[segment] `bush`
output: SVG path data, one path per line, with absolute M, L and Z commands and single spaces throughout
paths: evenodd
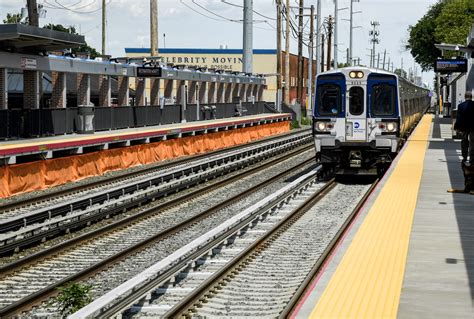
M 301 121 L 301 125 L 310 126 L 312 121 L 310 117 L 302 117 Z
M 92 286 L 84 284 L 72 282 L 58 288 L 59 292 L 58 296 L 56 298 L 58 305 L 57 309 L 64 317 L 68 315 L 77 311 L 92 301 L 91 292 Z
M 300 128 L 300 126 L 297 120 L 295 119 L 294 118 L 291 124 L 291 129 L 296 129 Z

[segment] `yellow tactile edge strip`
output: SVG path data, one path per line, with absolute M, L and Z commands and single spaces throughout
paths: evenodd
M 317 304 L 310 315 L 311 318 L 396 318 L 407 257 L 411 229 L 423 170 L 423 163 L 427 147 L 432 115 L 425 115 L 412 135 L 395 168 L 367 215 Z

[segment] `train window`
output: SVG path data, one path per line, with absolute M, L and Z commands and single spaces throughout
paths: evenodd
M 362 87 L 351 87 L 349 91 L 349 110 L 352 115 L 361 115 L 364 111 L 364 91 Z
M 396 87 L 392 85 L 384 84 L 378 84 L 372 86 L 371 107 L 371 114 L 375 116 L 383 116 L 392 115 L 395 113 L 396 101 L 395 103 L 396 91 Z
M 330 116 L 334 116 L 338 114 L 341 110 L 341 89 L 339 85 L 330 83 L 324 83 L 326 84 L 319 85 L 317 95 L 318 95 L 317 102 L 317 110 L 320 115 Z

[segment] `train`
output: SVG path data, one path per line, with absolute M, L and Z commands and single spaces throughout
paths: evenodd
M 382 175 L 393 161 L 403 142 L 429 107 L 430 103 L 430 97 L 429 90 L 414 84 L 394 73 L 382 70 L 363 67 L 346 67 L 320 73 L 316 78 L 315 95 L 312 113 L 312 130 L 316 152 L 316 160 L 322 164 L 321 172 L 339 175 Z

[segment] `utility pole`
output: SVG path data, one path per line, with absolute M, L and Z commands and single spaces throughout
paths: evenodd
M 378 53 L 377 64 L 377 69 L 379 69 L 380 65 L 380 52 Z
M 281 80 L 282 78 L 282 59 L 281 44 L 282 46 L 281 39 L 282 26 L 281 7 L 281 1 L 283 0 L 278 0 L 276 1 L 277 9 L 277 90 L 281 90 L 282 86 Z
M 325 39 L 325 35 L 323 34 L 321 34 L 321 59 L 320 64 L 321 68 L 321 72 L 323 72 L 325 71 L 324 54 Z
M 321 57 L 321 45 L 320 41 L 321 37 L 321 21 L 322 23 L 321 14 L 321 0 L 317 0 L 317 9 L 316 15 L 317 15 L 316 36 L 316 61 L 317 65 L 316 72 L 318 75 L 321 71 L 321 65 L 320 61 L 322 60 Z
M 331 51 L 332 43 L 333 23 L 333 18 L 330 14 L 329 17 L 327 20 L 328 33 L 327 44 L 327 70 L 330 70 L 331 66 Z
M 29 25 L 38 27 L 39 25 L 39 21 L 38 10 L 37 1 L 35 0 L 27 0 L 28 16 Z
M 286 19 L 285 40 L 286 40 L 285 47 L 285 53 L 286 51 L 285 58 L 285 95 L 284 99 L 286 104 L 289 105 L 290 103 L 290 91 L 291 87 L 290 74 L 290 13 L 291 15 L 290 8 L 290 0 L 286 0 Z
M 158 0 L 150 0 L 150 40 L 151 48 L 150 55 L 153 56 L 158 56 L 158 7 Z
M 338 10 L 339 12 L 338 5 L 338 0 L 334 0 L 335 7 L 334 18 L 334 69 L 337 69 L 338 59 L 338 34 Z
M 385 71 L 385 67 L 386 55 L 386 49 L 384 50 L 383 61 L 383 68 Z
M 372 45 L 371 60 L 371 67 L 375 67 L 375 45 L 379 43 L 379 37 L 378 39 L 379 33 L 378 29 L 376 28 L 380 25 L 378 21 L 371 21 L 370 23 L 373 28 L 374 29 L 369 31 L 369 35 L 372 37 L 371 40 Z
M 106 0 L 102 0 L 102 55 L 105 56 L 106 52 Z
M 308 116 L 311 112 L 312 108 L 312 100 L 313 84 L 312 86 L 313 80 L 313 57 L 314 35 L 314 9 L 315 11 L 314 5 L 311 5 L 310 12 L 310 28 L 309 51 L 308 71 L 307 100 L 307 104 Z
M 361 0 L 350 0 L 350 16 L 349 20 L 350 24 L 349 31 L 350 31 L 349 38 L 349 59 L 351 62 L 352 65 L 353 55 L 353 28 L 354 30 L 353 23 L 353 15 L 354 13 L 358 13 L 361 11 L 357 12 L 354 12 L 353 9 L 353 2 L 358 2 Z
M 243 72 L 248 73 L 252 73 L 253 65 L 253 5 L 253 0 L 244 0 L 244 6 L 243 13 L 244 17 L 243 36 Z
M 303 110 L 303 103 L 302 99 L 303 91 L 303 54 L 302 50 L 303 48 L 303 20 L 304 0 L 299 0 L 299 4 L 298 35 L 298 74 L 297 79 L 298 83 L 297 90 L 297 102 Z

